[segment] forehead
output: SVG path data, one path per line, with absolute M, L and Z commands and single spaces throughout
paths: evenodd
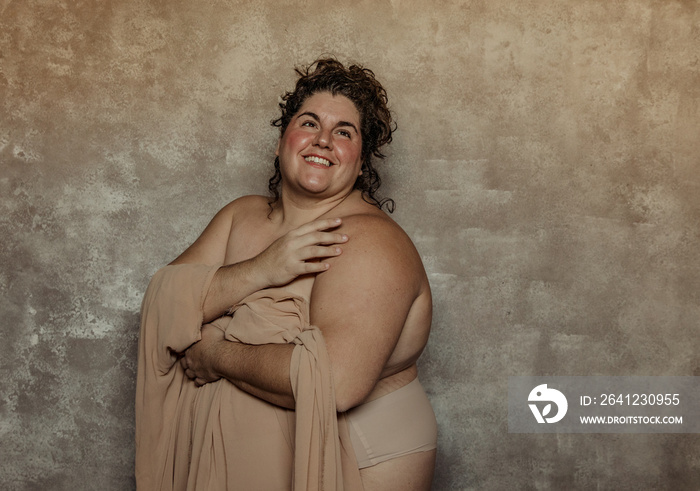
M 321 92 L 314 94 L 306 99 L 299 110 L 297 115 L 309 112 L 316 114 L 321 119 L 325 118 L 350 122 L 359 126 L 360 118 L 359 112 L 353 102 L 343 95 L 334 95 L 329 92 Z

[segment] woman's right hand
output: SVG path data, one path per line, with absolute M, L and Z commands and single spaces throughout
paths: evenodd
M 320 259 L 341 255 L 342 249 L 337 245 L 347 242 L 348 236 L 340 233 L 327 231 L 339 227 L 341 223 L 341 218 L 315 220 L 289 232 L 276 240 L 253 260 L 265 283 L 270 286 L 281 286 L 289 283 L 300 275 L 320 273 L 328 269 L 330 265 Z

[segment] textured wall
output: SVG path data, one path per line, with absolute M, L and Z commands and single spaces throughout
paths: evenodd
M 241 194 L 264 192 L 277 132 L 267 122 L 277 115 L 276 98 L 294 82 L 292 67 L 326 53 L 367 64 L 385 82 L 400 127 L 384 168 L 386 192 L 397 200 L 396 219 L 414 239 L 428 270 L 435 297 L 434 329 L 420 366 L 439 420 L 440 440 L 435 489 L 530 489 L 690 487 L 700 472 L 700 442 L 697 435 L 508 435 L 505 394 L 509 375 L 699 375 L 700 259 L 698 252 L 700 204 L 700 3 L 696 1 L 487 0 L 319 2 L 139 0 L 0 0 L 0 449 L 0 480 L 4 489 L 123 490 L 133 488 L 133 401 L 139 305 L 150 275 L 192 242 L 218 208 Z

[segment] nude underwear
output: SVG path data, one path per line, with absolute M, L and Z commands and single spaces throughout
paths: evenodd
M 372 466 L 388 460 L 414 453 L 427 451 L 437 448 L 437 423 L 432 407 L 420 383 L 417 378 L 408 384 L 393 392 L 374 400 L 356 407 L 346 412 L 346 417 L 352 443 L 360 469 Z

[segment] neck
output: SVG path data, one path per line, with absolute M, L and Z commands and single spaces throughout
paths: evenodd
M 329 218 L 336 218 L 333 216 L 333 210 L 346 200 L 354 191 L 352 189 L 346 194 L 324 199 L 306 199 L 291 195 L 291 193 L 284 193 L 283 189 L 280 198 L 273 206 L 272 217 L 281 220 L 282 225 L 290 229 L 298 227 L 305 223 L 315 220 L 322 216 L 327 214 Z

